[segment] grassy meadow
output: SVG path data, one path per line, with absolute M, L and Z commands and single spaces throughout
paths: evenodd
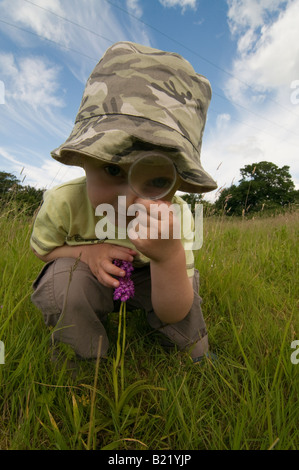
M 292 341 L 299 340 L 298 295 L 298 250 L 299 212 L 250 220 L 222 217 L 211 217 L 204 220 L 204 241 L 202 249 L 196 253 L 196 264 L 201 276 L 200 294 L 203 298 L 203 310 L 208 327 L 211 349 L 219 356 L 216 364 L 206 360 L 203 365 L 194 365 L 186 354 L 176 351 L 170 353 L 163 350 L 140 311 L 127 313 L 125 349 L 121 384 L 116 363 L 118 331 L 118 313 L 113 311 L 108 320 L 107 328 L 112 339 L 108 359 L 95 362 L 78 361 L 76 375 L 68 367 L 68 363 L 62 359 L 56 363 L 51 362 L 51 332 L 45 327 L 40 313 L 30 301 L 31 285 L 43 264 L 29 249 L 32 220 L 5 210 L 0 217 L 1 254 L 0 259 L 0 340 L 5 344 L 5 363 L 0 365 L 0 449 L 52 450 L 57 449 L 198 450 L 293 450 L 299 448 L 299 407 L 298 403 L 299 365 L 291 363 Z M 72 360 L 72 351 L 65 347 L 64 353 Z

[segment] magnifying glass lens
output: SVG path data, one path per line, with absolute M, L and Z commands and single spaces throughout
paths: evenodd
M 172 161 L 168 157 L 161 155 L 153 155 L 147 156 L 145 155 L 134 162 L 130 168 L 129 173 L 129 183 L 133 191 L 142 198 L 147 199 L 160 199 L 166 196 L 170 192 L 174 185 L 176 180 L 176 171 Z

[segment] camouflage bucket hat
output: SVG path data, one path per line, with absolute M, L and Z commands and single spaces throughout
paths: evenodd
M 86 156 L 113 163 L 132 163 L 143 152 L 149 150 L 163 150 L 171 158 L 182 180 L 182 184 L 179 189 L 188 192 L 208 192 L 217 188 L 217 184 L 203 168 L 200 159 L 202 140 L 208 107 L 211 99 L 211 89 L 209 81 L 204 77 L 196 73 L 190 63 L 178 54 L 166 52 L 129 42 L 118 42 L 108 49 L 91 74 L 87 82 L 73 130 L 65 143 L 51 152 L 52 157 L 67 165 L 83 166 Z

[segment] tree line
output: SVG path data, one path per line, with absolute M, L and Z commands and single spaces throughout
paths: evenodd
M 279 212 L 290 207 L 294 208 L 298 207 L 299 199 L 299 191 L 296 190 L 289 171 L 289 166 L 284 166 L 280 168 L 272 162 L 263 161 L 262 162 L 249 164 L 240 170 L 241 178 L 237 184 L 234 184 L 219 191 L 219 196 L 213 205 L 205 201 L 201 195 L 186 195 L 182 197 L 194 207 L 196 203 L 203 202 L 207 214 L 211 213 L 224 214 L 230 216 L 234 215 L 236 216 L 253 215 L 257 213 Z
M 35 188 L 28 185 L 22 185 L 19 179 L 16 178 L 13 174 L 1 171 L 0 174 L 0 209 L 1 213 L 5 208 L 11 209 L 13 208 L 19 212 L 22 212 L 29 216 L 33 215 L 40 205 L 42 201 L 44 190 Z
M 238 184 L 234 184 L 219 191 L 219 195 L 215 203 L 206 202 L 201 194 L 185 194 L 182 196 L 190 205 L 193 210 L 196 203 L 202 203 L 206 214 L 224 214 L 230 216 L 234 215 L 239 216 L 264 212 L 277 212 L 289 207 L 298 207 L 299 199 L 299 191 L 296 190 L 289 171 L 289 166 L 284 166 L 280 168 L 271 162 L 264 161 L 257 163 L 253 163 L 240 169 L 241 177 Z M 27 185 L 25 186 L 12 174 L 4 172 L 0 172 L 0 210 L 13 202 L 19 209 L 29 215 L 33 215 L 42 201 L 44 190 L 35 188 Z

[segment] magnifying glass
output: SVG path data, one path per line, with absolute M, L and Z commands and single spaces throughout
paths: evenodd
M 130 167 L 128 175 L 128 181 L 131 188 L 138 196 L 144 199 L 156 200 L 164 197 L 171 191 L 175 184 L 176 180 L 176 169 L 171 159 L 165 155 L 153 154 L 147 154 L 137 159 Z

